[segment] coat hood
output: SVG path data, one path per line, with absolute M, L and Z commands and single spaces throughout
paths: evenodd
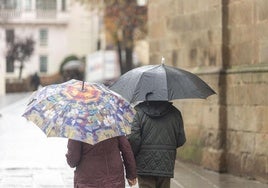
M 139 108 L 146 114 L 152 118 L 162 117 L 163 116 L 167 114 L 171 108 L 172 107 L 172 103 L 167 101 L 146 101 L 137 105 L 137 108 Z

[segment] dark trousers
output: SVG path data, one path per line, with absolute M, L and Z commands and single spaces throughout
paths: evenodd
M 138 175 L 138 180 L 139 188 L 170 188 L 170 178 L 166 177 L 152 176 L 142 176 Z

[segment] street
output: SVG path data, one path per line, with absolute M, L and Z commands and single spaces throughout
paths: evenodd
M 25 98 L 1 110 L 2 116 L 0 120 L 0 149 L 1 153 L 0 158 L 0 187 L 40 187 L 44 186 L 49 187 L 72 187 L 73 170 L 67 166 L 65 159 L 66 145 L 67 139 L 61 138 L 47 138 L 38 127 L 31 123 L 21 116 L 29 98 Z
M 65 158 L 65 154 L 67 150 L 67 139 L 63 138 L 47 138 L 38 127 L 31 123 L 21 116 L 27 104 L 29 95 L 23 94 L 24 95 L 14 96 L 0 101 L 0 180 L 0 188 L 39 188 L 43 187 L 50 188 L 73 188 L 73 170 L 67 164 Z M 259 182 L 245 179 L 227 174 L 221 174 L 203 169 L 202 167 L 176 161 L 175 170 L 175 176 L 171 181 L 171 188 L 196 188 L 194 187 L 215 188 L 267 188 L 267 185 Z M 3 104 L 3 101 L 8 102 L 13 104 Z M 129 187 L 127 183 L 125 187 Z M 134 188 L 138 188 L 137 184 Z M 17 101 L 12 103 L 13 100 Z

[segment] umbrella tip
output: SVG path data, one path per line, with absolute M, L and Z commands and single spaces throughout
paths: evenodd
M 83 79 L 82 84 L 82 91 L 84 91 L 84 84 L 85 84 Z
M 165 64 L 165 59 L 162 55 L 161 62 L 162 65 Z

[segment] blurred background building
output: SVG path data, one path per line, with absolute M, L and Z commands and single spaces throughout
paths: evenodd
M 9 89 L 4 87 L 6 82 L 7 86 L 9 83 L 18 82 L 20 62 L 16 60 L 8 59 L 6 55 L 9 46 L 19 40 L 23 41 L 27 38 L 31 38 L 34 42 L 34 48 L 33 53 L 30 58 L 23 63 L 23 68 L 21 78 L 21 82 L 36 72 L 42 77 L 44 77 L 58 74 L 61 64 L 66 57 L 74 55 L 80 58 L 84 58 L 87 54 L 97 50 L 98 41 L 100 40 L 101 26 L 101 21 L 99 9 L 93 8 L 89 5 L 85 6 L 73 0 L 1 0 L 0 3 L 0 62 L 1 77 L 0 86 L 0 92 L 1 94 L 5 93 L 5 89 Z M 50 80 L 42 80 L 45 82 Z M 51 79 L 57 79 L 56 77 Z

